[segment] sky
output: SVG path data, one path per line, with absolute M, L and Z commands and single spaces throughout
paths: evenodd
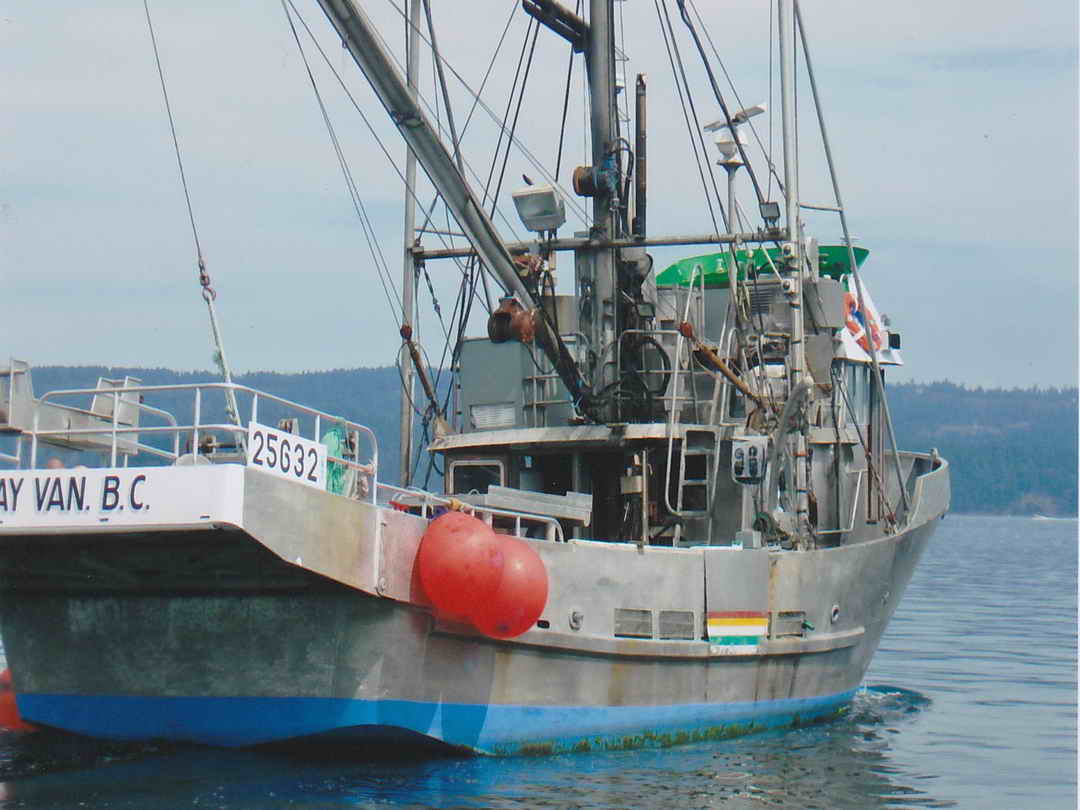
M 1077 385 L 1078 317 L 1077 7 L 1074 0 L 1019 4 L 916 0 L 904 3 L 804 0 L 803 12 L 852 234 L 872 253 L 862 277 L 902 338 L 906 365 L 889 378 L 1000 387 Z M 364 113 L 355 110 L 307 38 L 301 40 L 374 231 L 375 253 L 354 210 L 282 4 L 265 0 L 220 3 L 154 0 L 150 4 L 202 248 L 212 278 L 226 349 L 234 371 L 291 371 L 390 365 L 397 355 L 399 320 L 375 269 L 382 264 L 401 287 L 403 187 L 384 149 L 400 169 L 405 147 L 312 0 L 293 0 Z M 0 16 L 0 356 L 50 364 L 212 368 L 212 341 L 197 279 L 195 252 L 142 1 L 8 4 Z M 649 78 L 649 226 L 651 235 L 712 231 L 652 1 L 617 3 L 629 87 L 639 71 Z M 479 88 L 505 26 L 508 34 L 482 95 L 501 114 L 530 19 L 509 0 L 432 0 L 444 60 L 473 88 Z M 738 96 L 722 78 L 721 89 L 731 109 L 767 101 L 771 112 L 753 120 L 767 146 L 771 119 L 778 163 L 779 82 L 770 83 L 769 6 L 766 2 L 696 2 Z M 540 167 L 515 150 L 508 163 L 496 221 L 512 240 L 527 236 L 513 214 L 509 192 L 554 169 L 568 59 L 568 45 L 544 29 L 538 40 L 517 134 Z M 451 77 L 452 108 L 469 165 L 482 184 L 496 140 L 495 126 Z M 804 76 L 799 83 L 802 200 L 833 204 Z M 574 69 L 564 152 L 558 180 L 567 187 L 573 167 L 587 161 L 580 59 Z M 701 123 L 720 117 L 673 1 L 668 1 Z M 421 281 L 419 336 L 433 364 L 442 356 L 442 332 L 425 279 Z M 453 309 L 459 270 L 450 262 L 431 262 L 427 270 L 445 322 Z M 388 0 L 366 3 L 400 59 L 403 18 Z M 807 215 L 808 227 L 823 242 L 839 240 L 841 229 L 834 215 Z M 656 251 L 657 269 L 704 248 Z M 435 105 L 430 58 L 425 57 L 423 93 Z M 560 261 L 560 291 L 573 284 L 569 255 Z M 750 158 L 765 183 L 766 161 L 755 145 Z M 559 235 L 569 236 L 583 225 L 573 214 Z

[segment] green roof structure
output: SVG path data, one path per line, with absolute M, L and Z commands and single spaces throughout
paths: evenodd
M 684 258 L 674 263 L 657 275 L 656 282 L 659 286 L 688 286 L 694 276 L 695 268 L 699 266 L 704 274 L 704 284 L 706 288 L 727 287 L 729 283 L 727 265 L 730 253 L 726 250 L 719 252 Z M 847 247 L 843 245 L 819 246 L 819 268 L 821 275 L 836 279 L 851 272 Z M 761 249 L 753 249 L 753 274 L 770 273 L 769 264 Z M 853 248 L 857 265 L 861 268 L 869 254 L 869 250 L 859 247 Z M 735 254 L 740 265 L 746 262 L 748 251 L 740 248 Z M 780 251 L 777 247 L 765 249 L 775 264 Z M 744 279 L 746 275 L 745 269 L 740 269 L 738 279 Z M 694 284 L 700 284 L 700 280 L 694 279 Z

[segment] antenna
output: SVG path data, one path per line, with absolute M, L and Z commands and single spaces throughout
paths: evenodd
M 717 120 L 702 127 L 705 132 L 715 133 L 714 142 L 722 156 L 719 164 L 725 166 L 741 166 L 742 162 L 739 156 L 739 145 L 747 146 L 748 142 L 745 136 L 739 129 L 740 125 L 757 115 L 764 113 L 767 109 L 767 105 L 763 103 L 740 110 L 730 117 L 730 124 L 725 120 Z
M 742 109 L 731 116 L 731 121 L 732 125 L 737 126 L 744 123 L 750 118 L 763 113 L 767 111 L 767 105 L 764 103 Z M 707 132 L 714 132 L 728 127 L 727 121 L 722 120 L 718 120 L 704 126 L 703 130 Z

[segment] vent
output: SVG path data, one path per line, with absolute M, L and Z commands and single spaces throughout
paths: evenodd
M 782 611 L 773 614 L 772 623 L 772 638 L 791 637 L 803 637 L 805 633 L 805 626 L 806 616 L 805 611 Z
M 777 296 L 780 288 L 774 284 L 764 284 L 760 282 L 755 285 L 750 285 L 750 307 L 752 314 L 756 316 L 768 314 L 773 301 Z
M 627 609 L 615 609 L 614 616 L 614 633 L 615 637 L 648 638 L 653 638 L 652 623 L 652 614 L 651 610 Z
M 514 403 L 496 403 L 496 404 L 471 405 L 470 413 L 474 428 L 481 430 L 485 430 L 514 427 L 516 423 L 516 408 Z
M 671 640 L 680 639 L 693 640 L 695 636 L 694 613 L 690 611 L 661 610 L 659 614 L 659 638 Z

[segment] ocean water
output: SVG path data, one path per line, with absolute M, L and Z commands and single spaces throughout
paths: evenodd
M 662 750 L 512 759 L 447 758 L 417 751 L 389 759 L 383 751 L 356 752 L 348 758 L 325 751 L 231 751 L 101 743 L 58 735 L 0 733 L 0 810 L 11 808 L 242 808 L 254 810 L 385 807 L 598 808 L 946 808 L 1050 810 L 1077 807 L 1077 521 L 950 516 L 940 526 L 887 633 L 862 689 L 845 716 L 832 722 L 800 729 Z

